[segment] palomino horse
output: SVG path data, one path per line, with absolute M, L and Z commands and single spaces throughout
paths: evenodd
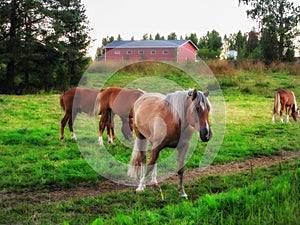
M 73 124 L 78 113 L 79 113 L 83 112 L 88 114 L 89 115 L 93 115 L 94 111 L 94 107 L 95 101 L 97 97 L 100 92 L 99 90 L 95 90 L 84 88 L 73 88 L 61 94 L 60 99 L 60 104 L 64 111 L 65 111 L 65 115 L 61 121 L 61 132 L 60 139 L 63 140 L 64 138 L 64 129 L 66 125 L 67 121 L 68 123 L 71 134 L 71 138 L 76 139 L 76 136 L 74 132 L 73 125 Z M 76 93 L 76 97 L 75 99 L 75 95 Z
M 274 124 L 275 120 L 275 116 L 276 114 L 280 115 L 280 120 L 283 124 L 283 120 L 282 116 L 284 108 L 286 109 L 286 122 L 289 122 L 289 116 L 291 111 L 291 115 L 295 122 L 296 120 L 297 122 L 299 112 L 299 108 L 297 107 L 296 98 L 293 92 L 291 91 L 281 90 L 277 92 L 274 99 L 274 104 L 272 121 Z
M 115 114 L 119 115 L 122 121 L 122 126 L 121 130 L 123 134 L 126 139 L 131 140 L 132 136 L 132 126 L 133 106 L 135 102 L 140 96 L 144 94 L 144 92 L 140 90 L 130 90 L 118 87 L 112 87 L 104 89 L 101 93 L 99 93 L 96 100 L 94 114 L 101 114 L 101 118 L 99 124 L 99 144 L 103 146 L 103 139 L 102 137 L 105 126 L 112 127 L 114 126 L 114 118 Z M 108 135 L 109 142 L 113 143 L 114 134 L 112 129 L 112 133 Z
M 178 168 L 179 182 L 178 189 L 181 197 L 187 197 L 183 185 L 184 159 L 190 144 L 190 141 L 194 128 L 199 132 L 200 139 L 204 142 L 209 141 L 212 136 L 212 132 L 210 128 L 209 118 L 209 114 L 211 106 L 207 97 L 209 93 L 192 90 L 188 91 L 179 91 L 166 96 L 146 94 L 137 100 L 134 106 L 134 128 L 136 135 L 135 142 L 128 171 L 128 176 L 136 178 L 140 172 L 141 176 L 139 184 L 136 190 L 138 192 L 144 190 L 146 183 L 146 178 L 153 168 L 152 178 L 151 182 L 157 184 L 156 173 L 156 164 L 160 151 L 166 147 L 177 148 L 178 154 Z M 149 163 L 145 172 L 144 166 L 146 162 L 147 146 L 147 140 L 152 144 L 152 151 Z

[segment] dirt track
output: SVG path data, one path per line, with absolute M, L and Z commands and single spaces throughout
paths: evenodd
M 72 198 L 83 198 L 96 196 L 101 194 L 113 191 L 130 190 L 134 190 L 135 187 L 126 186 L 114 183 L 108 180 L 106 180 L 100 183 L 100 187 L 78 187 L 74 189 L 61 189 L 48 191 L 27 191 L 23 193 L 17 193 L 2 191 L 0 191 L 1 201 L 0 209 L 3 210 L 20 205 L 27 203 L 32 205 L 36 205 L 46 203 L 68 200 Z M 220 175 L 233 173 L 235 172 L 251 170 L 251 165 L 253 168 L 260 167 L 267 167 L 277 163 L 286 161 L 300 156 L 300 150 L 295 152 L 284 151 L 279 155 L 270 156 L 268 157 L 264 156 L 239 162 L 233 162 L 225 164 L 209 166 L 203 170 L 197 169 L 186 170 L 184 177 L 185 181 L 209 175 Z M 170 178 L 162 183 L 170 183 L 177 182 L 177 176 L 175 176 Z

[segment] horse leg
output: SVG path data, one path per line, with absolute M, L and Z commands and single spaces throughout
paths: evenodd
M 110 129 L 109 127 L 111 134 L 111 140 L 113 141 L 115 139 L 114 126 L 114 120 L 111 124 L 110 122 Z
M 110 110 L 106 113 L 108 113 L 107 123 L 107 127 L 108 141 L 111 144 L 113 144 L 114 140 L 113 142 L 114 137 L 114 133 L 113 129 L 114 125 L 114 113 Z
M 101 114 L 101 118 L 99 122 L 99 136 L 98 141 L 100 146 L 101 146 L 105 145 L 103 143 L 103 132 L 105 129 L 105 124 L 103 116 L 104 118 L 104 116 L 105 115 Z
M 289 123 L 289 116 L 291 109 L 291 107 L 286 107 L 286 122 Z
M 277 113 L 277 109 L 275 109 L 275 106 L 273 110 L 272 123 L 275 123 L 275 117 Z
M 146 159 L 148 144 L 147 140 L 141 135 L 137 134 L 137 136 L 135 140 L 133 151 L 132 153 L 128 171 L 128 175 L 131 177 L 137 177 L 140 171 L 140 180 L 138 188 L 135 190 L 138 192 L 143 191 L 145 187 L 145 178 L 146 180 L 145 172 L 145 168 L 144 166 L 146 162 Z
M 178 149 L 178 170 L 179 180 L 178 189 L 180 197 L 188 199 L 187 198 L 187 194 L 185 192 L 183 184 L 184 165 L 184 162 L 185 156 L 189 146 L 188 144 L 183 144 L 183 146 L 180 146 L 176 149 Z
M 103 146 L 103 132 L 105 129 L 105 124 L 102 118 L 102 115 L 101 118 L 99 122 L 99 136 L 98 141 L 100 146 Z
M 127 140 L 131 141 L 132 137 L 132 125 L 133 121 L 132 123 L 132 118 L 128 118 L 120 117 L 122 122 L 122 124 L 121 131 L 123 135 Z
M 76 140 L 77 139 L 75 133 L 74 134 L 73 124 L 77 115 L 77 112 L 74 112 L 72 116 L 72 114 L 70 114 L 70 118 L 68 123 L 71 135 L 71 138 Z
M 284 108 L 284 104 L 281 105 L 280 114 L 280 122 L 283 123 L 284 122 L 283 119 L 282 115 L 283 115 Z
M 153 169 L 151 181 L 151 183 L 149 184 L 154 185 L 158 185 L 157 176 L 157 163 L 155 163 Z
M 146 178 L 151 171 L 153 170 L 152 178 L 151 182 L 155 184 L 157 184 L 157 180 L 156 178 L 157 174 L 156 172 L 157 168 L 157 164 L 156 163 L 159 156 L 159 153 L 162 148 L 163 148 L 162 146 L 158 146 L 152 150 L 150 160 L 147 167 L 146 173 L 141 177 L 139 185 L 136 191 L 139 192 L 143 191 L 146 185 Z
M 64 129 L 66 125 L 67 121 L 68 123 L 69 118 L 69 114 L 66 112 L 62 120 L 61 121 L 61 131 L 60 140 L 63 140 L 64 138 Z

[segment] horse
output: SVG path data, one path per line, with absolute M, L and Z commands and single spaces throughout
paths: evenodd
M 132 124 L 133 106 L 135 102 L 140 96 L 145 93 L 141 90 L 131 90 L 123 88 L 117 87 L 110 87 L 105 89 L 97 96 L 95 105 L 94 114 L 101 114 L 101 118 L 99 124 L 99 144 L 103 146 L 103 133 L 105 126 L 112 127 L 114 126 L 114 117 L 116 113 L 120 117 L 122 122 L 122 126 L 121 130 L 124 136 L 128 140 L 132 140 Z M 113 129 L 111 134 L 108 134 L 108 139 L 109 143 L 113 143 L 114 135 Z
M 73 124 L 78 113 L 84 112 L 91 116 L 94 115 L 94 107 L 95 101 L 99 93 L 100 93 L 104 90 L 96 90 L 84 88 L 71 88 L 60 95 L 60 104 L 65 113 L 64 117 L 61 121 L 61 132 L 60 139 L 63 140 L 64 138 L 64 129 L 66 125 L 67 121 L 68 123 L 71 136 L 72 139 L 76 139 L 76 136 L 73 128 Z M 106 128 L 109 130 L 113 130 L 115 128 L 111 127 Z M 75 99 L 75 95 L 76 93 L 76 97 Z
M 209 116 L 211 105 L 208 99 L 209 91 L 203 92 L 195 90 L 179 91 L 166 95 L 159 95 L 145 94 L 138 99 L 134 105 L 134 110 L 133 127 L 136 135 L 135 142 L 131 156 L 128 171 L 130 177 L 136 178 L 140 175 L 140 180 L 136 192 L 142 192 L 146 186 L 146 176 L 153 170 L 151 183 L 157 184 L 156 174 L 158 156 L 161 150 L 167 147 L 173 148 L 177 148 L 178 154 L 178 170 L 179 180 L 178 189 L 180 197 L 188 198 L 183 185 L 184 159 L 190 144 L 190 140 L 194 129 L 199 132 L 200 139 L 204 142 L 208 142 L 212 137 L 212 132 L 210 128 Z M 148 163 L 146 173 L 144 166 L 146 162 L 147 146 L 148 140 L 152 146 L 152 150 L 149 163 Z
M 274 104 L 272 121 L 274 124 L 275 120 L 275 116 L 277 113 L 280 117 L 280 121 L 283 123 L 284 122 L 282 116 L 284 108 L 286 111 L 286 122 L 289 122 L 289 118 L 290 112 L 293 119 L 296 121 L 298 120 L 299 109 L 297 106 L 296 98 L 293 92 L 292 91 L 280 90 L 281 91 L 277 91 L 274 98 Z

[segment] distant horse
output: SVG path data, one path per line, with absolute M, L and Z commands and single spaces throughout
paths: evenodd
M 293 92 L 291 91 L 281 90 L 277 92 L 274 98 L 274 104 L 272 121 L 274 124 L 275 120 L 275 116 L 276 114 L 280 115 L 280 120 L 283 124 L 283 120 L 282 116 L 284 108 L 286 109 L 286 122 L 289 122 L 289 118 L 290 112 L 292 117 L 296 122 L 298 120 L 299 108 L 297 107 L 296 98 Z
M 183 184 L 184 160 L 185 156 L 190 144 L 190 141 L 194 128 L 199 132 L 200 139 L 204 142 L 209 141 L 212 136 L 212 132 L 210 128 L 209 115 L 211 105 L 208 99 L 208 92 L 202 92 L 194 90 L 188 91 L 179 91 L 166 96 L 146 94 L 137 100 L 134 106 L 134 129 L 136 137 L 128 171 L 128 176 L 137 178 L 140 171 L 141 178 L 136 192 L 143 191 L 145 187 L 147 175 L 153 170 L 152 178 L 151 182 L 157 184 L 156 174 L 157 162 L 160 151 L 166 147 L 177 148 L 178 154 L 178 169 L 179 181 L 178 190 L 181 197 L 187 197 Z M 152 151 L 150 160 L 148 164 L 146 172 L 144 166 L 146 162 L 147 146 L 147 140 L 152 144 Z
M 63 140 L 64 138 L 64 129 L 66 125 L 67 121 L 68 122 L 70 133 L 71 131 L 71 138 L 76 139 L 76 136 L 74 132 L 73 125 L 73 124 L 78 113 L 84 112 L 91 116 L 94 114 L 94 106 L 96 99 L 98 95 L 102 90 L 95 90 L 84 88 L 73 88 L 61 94 L 60 99 L 60 104 L 64 111 L 65 111 L 65 115 L 61 121 L 61 132 L 60 139 Z M 76 93 L 76 97 L 75 99 L 75 95 Z M 112 129 L 114 128 L 109 128 Z
M 101 93 L 98 94 L 96 101 L 94 113 L 97 114 L 101 114 L 101 118 L 99 124 L 99 144 L 103 146 L 103 139 L 102 137 L 105 126 L 114 127 L 114 117 L 116 113 L 121 118 L 122 122 L 122 126 L 121 130 L 123 134 L 126 139 L 131 140 L 132 136 L 132 126 L 133 106 L 135 102 L 140 96 L 144 94 L 144 92 L 140 90 L 130 90 L 118 87 L 112 87 L 104 89 Z M 108 134 L 109 143 L 113 143 L 114 132 Z

